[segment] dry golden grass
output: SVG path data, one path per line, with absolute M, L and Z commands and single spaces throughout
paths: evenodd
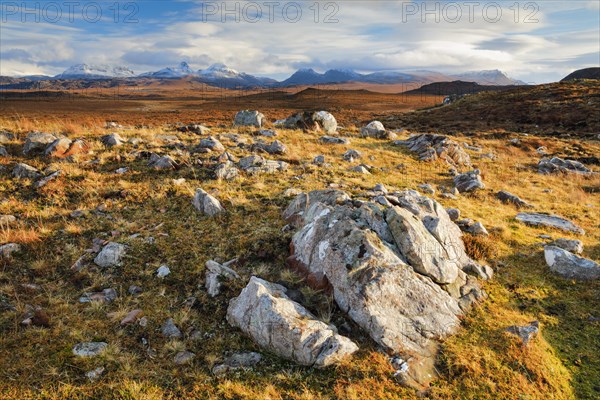
M 0 214 L 16 214 L 19 224 L 0 231 L 0 242 L 20 242 L 25 249 L 0 271 L 0 300 L 8 299 L 18 312 L 0 311 L 0 399 L 51 398 L 167 399 L 171 398 L 252 399 L 417 399 L 416 392 L 398 385 L 387 357 L 356 329 L 349 336 L 361 345 L 359 354 L 338 367 L 321 370 L 300 367 L 264 352 L 265 361 L 256 369 L 215 378 L 209 371 L 230 350 L 261 350 L 224 321 L 228 299 L 236 295 L 253 273 L 273 281 L 282 280 L 302 289 L 300 277 L 284 268 L 291 233 L 282 233 L 281 212 L 289 201 L 282 192 L 291 186 L 305 191 L 326 188 L 332 183 L 357 196 L 381 182 L 394 189 L 414 188 L 421 183 L 450 186 L 451 179 L 444 164 L 418 162 L 414 155 L 385 141 L 358 138 L 356 127 L 349 125 L 350 146 L 322 145 L 317 134 L 281 130 L 278 138 L 287 145 L 290 153 L 278 158 L 292 163 L 289 171 L 275 175 L 244 176 L 230 183 L 213 180 L 209 169 L 195 163 L 210 156 L 179 154 L 155 137 L 161 134 L 176 134 L 167 128 L 123 129 L 122 135 L 146 140 L 139 149 L 171 154 L 186 165 L 176 171 L 150 171 L 143 160 L 134 159 L 132 146 L 109 150 L 97 143 L 104 120 L 60 123 L 59 119 L 34 120 L 0 118 L 0 127 L 14 131 L 20 139 L 11 144 L 12 156 L 0 162 L 9 171 L 16 161 L 44 168 L 51 164 L 44 159 L 18 156 L 19 143 L 29 130 L 64 132 L 89 140 L 93 153 L 78 157 L 77 163 L 57 162 L 51 165 L 64 171 L 62 176 L 38 191 L 27 182 L 12 180 L 6 171 L 0 173 Z M 600 194 L 583 192 L 582 186 L 599 186 L 599 177 L 541 176 L 532 168 L 540 158 L 533 147 L 542 143 L 550 152 L 563 153 L 573 142 L 565 139 L 530 137 L 524 149 L 508 145 L 506 139 L 493 139 L 483 131 L 478 137 L 458 139 L 482 146 L 499 157 L 496 162 L 471 156 L 484 173 L 487 190 L 452 201 L 435 196 L 444 206 L 460 208 L 463 216 L 480 221 L 493 233 L 489 239 L 465 238 L 469 253 L 490 263 L 496 271 L 495 279 L 484 284 L 490 298 L 464 318 L 462 331 L 445 342 L 439 365 L 440 376 L 427 395 L 435 399 L 471 398 L 545 399 L 592 398 L 598 395 L 600 368 L 597 319 L 599 284 L 566 281 L 547 272 L 537 235 L 548 232 L 554 237 L 569 236 L 562 233 L 524 226 L 514 221 L 518 209 L 495 200 L 497 190 L 507 190 L 535 204 L 535 210 L 563 215 L 586 229 L 584 256 L 600 260 Z M 89 264 L 77 273 L 70 266 L 90 248 L 94 238 L 119 241 L 130 246 L 123 267 L 101 271 Z M 204 263 L 209 259 L 224 261 L 238 256 L 242 260 L 237 269 L 244 279 L 227 284 L 223 294 L 212 300 L 203 289 Z M 197 215 L 190 202 L 195 188 L 202 187 L 220 199 L 228 213 L 211 219 Z M 312 312 L 335 323 L 345 318 L 324 293 L 302 290 Z M 504 328 L 537 319 L 541 322 L 541 334 L 525 349 Z M 169 341 L 159 335 L 159 327 L 170 316 L 188 334 L 193 328 L 203 332 L 202 340 Z M 74 343 L 101 339 L 110 344 L 109 350 L 99 358 L 77 359 L 70 353 Z M 363 162 L 377 167 L 370 176 L 349 172 L 350 164 L 340 158 L 349 147 L 364 153 Z M 48 315 L 49 327 L 20 327 L 20 317 L 28 305 L 41 307 Z M 114 303 L 78 304 L 81 293 L 114 287 L 120 295 Z M 150 324 L 145 329 L 138 325 L 119 327 L 119 320 L 130 310 L 141 307 Z M 187 367 L 173 364 L 174 353 L 186 349 L 198 356 Z M 83 374 L 101 365 L 107 370 L 98 382 L 89 382 Z M 156 269 L 166 263 L 173 273 L 161 281 L 155 277 Z M 584 153 L 600 154 L 599 142 L 583 142 Z M 330 168 L 311 166 L 310 160 L 323 153 Z M 196 135 L 176 133 L 187 146 L 200 140 Z M 140 285 L 144 292 L 136 297 L 127 294 L 128 286 Z M 157 355 L 150 357 L 140 339 L 146 338 Z M 73 210 L 85 210 L 85 216 L 75 219 L 69 216 Z M 193 308 L 183 305 L 189 296 L 197 297 Z M 113 172 L 126 165 L 131 171 L 121 176 Z M 213 134 L 231 132 L 231 128 L 215 128 Z M 230 149 L 237 157 L 248 154 L 238 148 Z M 23 289 L 23 284 L 37 284 L 41 289 Z M 186 182 L 178 187 L 172 181 L 184 177 Z

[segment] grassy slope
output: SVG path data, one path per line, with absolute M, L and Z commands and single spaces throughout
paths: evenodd
M 420 183 L 451 184 L 444 165 L 418 162 L 414 156 L 381 140 L 353 138 L 350 146 L 321 145 L 317 135 L 285 130 L 279 138 L 291 151 L 282 158 L 294 164 L 288 173 L 244 178 L 223 184 L 211 179 L 207 169 L 195 165 L 196 156 L 178 155 L 174 158 L 186 163 L 180 171 L 150 171 L 143 161 L 131 158 L 132 146 L 106 151 L 94 140 L 104 131 L 91 127 L 68 126 L 72 137 L 87 136 L 96 153 L 81 157 L 78 163 L 52 163 L 41 158 L 12 157 L 0 160 L 8 168 L 20 160 L 41 168 L 51 165 L 62 169 L 66 174 L 36 192 L 27 181 L 14 181 L 5 170 L 0 176 L 0 214 L 18 215 L 18 225 L 0 230 L 0 242 L 21 242 L 25 251 L 0 267 L 0 294 L 17 307 L 18 312 L 0 312 L 0 398 L 167 398 L 171 397 L 254 398 L 417 398 L 414 392 L 395 384 L 388 361 L 355 326 L 350 336 L 360 344 L 361 352 L 345 365 L 325 370 L 306 369 L 265 353 L 266 361 L 256 370 L 213 377 L 209 369 L 227 351 L 260 349 L 225 322 L 226 304 L 253 274 L 272 280 L 286 280 L 302 287 L 299 279 L 283 267 L 291 234 L 283 234 L 280 213 L 289 201 L 281 193 L 290 186 L 311 191 L 335 182 L 356 195 L 380 181 L 393 188 L 415 188 Z M 496 270 L 496 278 L 484 285 L 491 298 L 465 317 L 462 332 L 446 341 L 440 363 L 441 378 L 430 391 L 431 398 L 591 398 L 599 394 L 600 359 L 597 350 L 599 322 L 587 319 L 597 316 L 600 284 L 565 281 L 547 272 L 537 235 L 545 232 L 560 238 L 562 233 L 527 227 L 513 221 L 517 210 L 494 199 L 494 192 L 504 188 L 536 204 L 536 210 L 563 214 L 587 230 L 585 256 L 600 260 L 599 194 L 584 193 L 580 187 L 598 185 L 598 178 L 543 176 L 529 168 L 539 160 L 533 145 L 521 149 L 506 145 L 506 140 L 490 140 L 483 131 L 479 138 L 462 140 L 476 143 L 499 155 L 499 161 L 479 160 L 488 190 L 456 200 L 437 199 L 447 206 L 458 206 L 464 215 L 483 222 L 493 233 L 496 254 L 490 261 Z M 90 265 L 77 274 L 69 268 L 97 238 L 111 238 L 131 246 L 123 267 L 101 272 Z M 203 291 L 204 262 L 209 259 L 226 260 L 240 255 L 244 261 L 238 270 L 245 279 L 228 287 L 223 294 L 213 300 Z M 213 220 L 196 214 L 190 198 L 198 186 L 214 193 L 229 212 Z M 503 330 L 506 326 L 525 323 L 540 319 L 543 333 L 525 350 Z M 337 324 L 345 319 L 329 297 L 304 289 L 312 312 Z M 348 172 L 349 164 L 340 160 L 347 147 L 363 151 L 366 163 L 385 169 L 367 177 Z M 203 332 L 202 340 L 168 341 L 160 336 L 160 324 L 171 315 L 185 333 L 195 328 Z M 74 343 L 93 340 L 107 341 L 111 347 L 102 357 L 78 360 L 70 353 Z M 50 328 L 21 328 L 19 317 L 27 304 L 42 307 L 50 317 Z M 110 305 L 77 303 L 82 292 L 115 287 L 121 296 Z M 148 327 L 119 327 L 119 320 L 133 308 L 142 308 L 149 321 Z M 124 131 L 124 136 L 144 137 L 160 153 L 170 152 L 152 139 L 161 129 Z M 73 209 L 92 210 L 103 204 L 111 219 L 90 214 L 76 220 L 68 216 Z M 198 355 L 190 366 L 174 366 L 174 353 L 186 348 Z M 83 373 L 99 366 L 106 366 L 106 373 L 97 383 L 88 382 Z M 329 169 L 303 164 L 322 153 L 334 166 Z M 562 140 L 529 138 L 542 141 L 552 151 L 560 151 L 570 143 Z M 152 275 L 161 264 L 169 265 L 173 273 L 162 281 Z M 143 294 L 135 298 L 126 293 L 132 283 L 144 288 Z M 599 143 L 584 143 L 587 153 L 600 153 Z M 140 338 L 144 337 L 157 354 L 149 358 Z M 187 144 L 199 141 L 196 136 L 177 134 Z M 20 140 L 8 145 L 12 154 L 19 154 Z M 191 309 L 182 304 L 190 296 L 198 297 Z M 123 176 L 112 172 L 126 165 L 132 170 Z M 33 291 L 20 285 L 34 282 L 42 288 Z M 61 125 L 41 126 L 37 129 L 62 130 Z M 173 185 L 172 178 L 186 178 L 182 186 Z M 15 128 L 14 121 L 2 121 L 2 127 Z M 144 241 L 149 235 L 157 239 L 153 245 Z M 127 238 L 138 232 L 142 238 Z M 99 158 L 100 164 L 85 163 Z M 395 168 L 402 162 L 406 170 Z

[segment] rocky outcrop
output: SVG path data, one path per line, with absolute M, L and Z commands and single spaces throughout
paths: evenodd
M 63 159 L 74 155 L 87 153 L 89 151 L 89 147 L 83 139 L 79 139 L 72 141 L 67 138 L 61 138 L 54 141 L 45 149 L 44 153 L 46 157 Z
M 558 157 L 554 157 L 549 159 L 546 158 L 539 161 L 538 166 L 538 172 L 543 174 L 562 173 L 568 173 L 589 174 L 592 172 L 587 168 L 580 162 L 572 160 L 568 160 L 562 159 Z
M 301 365 L 320 367 L 324 367 L 337 363 L 359 349 L 351 340 L 336 333 L 335 329 L 319 320 L 299 304 L 291 300 L 286 294 L 286 289 L 281 285 L 270 283 L 259 278 L 253 276 L 239 296 L 231 300 L 227 312 L 227 319 L 230 324 L 239 328 L 254 340 L 260 346 L 280 356 L 294 361 Z
M 520 213 L 516 215 L 516 220 L 532 226 L 537 226 L 548 227 L 562 230 L 579 234 L 585 234 L 584 230 L 576 225 L 572 222 L 564 218 L 554 215 L 538 213 Z
M 594 261 L 580 257 L 556 246 L 546 246 L 544 249 L 544 254 L 546 262 L 550 269 L 552 271 L 568 279 L 585 280 L 595 280 L 600 279 L 600 265 Z
M 421 134 L 412 136 L 406 140 L 395 141 L 393 144 L 408 147 L 411 151 L 416 152 L 421 160 L 426 161 L 433 161 L 439 159 L 445 160 L 449 164 L 455 167 L 471 167 L 471 159 L 460 144 L 445 136 L 433 134 Z
M 390 205 L 382 207 L 374 202 L 354 202 L 342 191 L 327 190 L 299 194 L 284 213 L 284 218 L 294 226 L 300 228 L 293 237 L 288 265 L 306 276 L 308 285 L 331 291 L 338 306 L 388 352 L 399 355 L 408 362 L 409 369 L 402 375 L 406 382 L 418 386 L 426 385 L 434 376 L 433 362 L 439 342 L 456 331 L 459 325 L 459 316 L 474 303 L 485 296 L 473 274 L 486 278 L 492 275 L 489 267 L 481 266 L 466 255 L 460 229 L 453 222 L 440 204 L 413 191 L 397 192 L 384 196 Z

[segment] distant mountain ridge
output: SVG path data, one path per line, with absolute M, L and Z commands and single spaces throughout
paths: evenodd
M 483 85 L 505 86 L 510 85 L 522 85 L 526 83 L 510 78 L 499 70 L 475 71 L 454 75 L 450 75 L 434 71 L 421 70 L 400 72 L 396 71 L 383 71 L 365 74 L 348 69 L 332 69 L 320 73 L 311 68 L 302 68 L 295 72 L 289 77 L 281 82 L 267 77 L 260 77 L 237 71 L 221 63 L 215 63 L 205 69 L 193 70 L 187 62 L 182 61 L 178 65 L 136 75 L 132 70 L 124 66 L 78 64 L 69 68 L 62 73 L 53 77 L 39 76 L 33 76 L 18 78 L 22 88 L 23 82 L 82 79 L 86 80 L 135 79 L 178 79 L 190 77 L 196 81 L 224 88 L 258 88 L 304 86 L 331 84 L 356 83 L 389 85 L 400 84 L 427 84 L 435 82 L 448 82 L 458 80 L 473 82 Z M 7 76 L 4 84 L 10 84 Z
M 560 82 L 565 82 L 577 79 L 593 79 L 600 80 L 600 67 L 592 67 L 590 68 L 586 68 L 574 71 L 561 80 Z

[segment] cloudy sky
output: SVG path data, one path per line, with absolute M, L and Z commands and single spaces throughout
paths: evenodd
M 450 73 L 499 68 L 512 77 L 533 83 L 556 81 L 575 69 L 600 65 L 600 0 L 564 1 L 542 0 L 536 2 L 502 1 L 444 1 L 432 2 L 343 0 L 339 1 L 286 1 L 282 0 L 209 2 L 193 1 L 114 1 L 103 2 L 80 0 L 21 2 L 2 1 L 0 5 L 0 75 L 57 74 L 77 63 L 123 65 L 138 73 L 160 69 L 186 60 L 194 69 L 205 68 L 214 62 L 222 62 L 233 68 L 253 74 L 283 79 L 299 68 L 308 67 L 321 71 L 331 68 L 348 68 L 363 72 L 424 69 Z

